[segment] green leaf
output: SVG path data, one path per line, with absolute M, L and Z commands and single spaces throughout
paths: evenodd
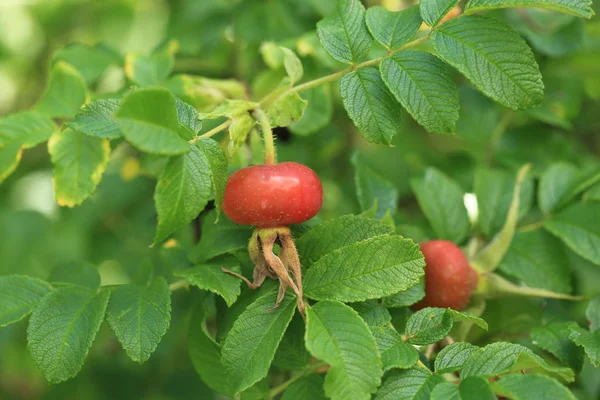
M 590 331 L 594 332 L 600 330 L 600 295 L 599 295 L 591 299 L 586 310 L 586 316 L 589 322 Z
M 549 365 L 540 357 L 535 354 L 529 349 L 523 346 L 517 344 L 502 342 L 496 342 L 488 345 L 474 352 L 465 361 L 460 376 L 461 380 L 471 376 L 490 377 L 522 370 L 527 370 L 528 373 L 543 373 L 560 377 L 567 381 L 572 381 L 574 376 L 572 369 L 561 367 L 553 367 Z
M 304 292 L 307 297 L 318 300 L 337 300 L 346 302 L 361 301 L 389 295 L 406 290 L 416 284 L 424 273 L 424 260 L 418 245 L 411 240 L 396 236 L 380 235 L 333 251 L 322 257 L 307 271 L 304 281 Z
M 218 105 L 216 108 L 209 113 L 199 113 L 199 119 L 215 119 L 223 117 L 232 118 L 241 114 L 247 113 L 252 110 L 260 106 L 260 104 L 246 100 L 230 99 L 226 99 Z
M 359 0 L 339 0 L 333 13 L 317 23 L 317 32 L 320 42 L 328 53 L 334 58 L 339 61 L 350 64 L 358 62 L 364 59 L 371 48 L 373 40 L 368 31 L 365 22 L 365 9 Z
M 411 287 L 405 291 L 400 292 L 383 298 L 383 304 L 385 307 L 394 308 L 407 307 L 412 305 L 423 299 L 425 295 L 424 280 L 421 280 L 419 283 Z
M 174 275 L 183 278 L 191 284 L 201 289 L 210 291 L 222 296 L 228 306 L 231 306 L 236 300 L 240 293 L 240 287 L 241 281 L 240 279 L 222 271 L 222 267 L 238 273 L 242 273 L 239 264 L 234 258 L 230 258 L 220 262 L 209 262 L 189 268 L 177 270 L 173 272 Z
M 478 210 L 477 224 L 479 228 L 489 239 L 500 231 L 505 224 L 514 193 L 516 175 L 512 172 L 503 170 L 480 167 L 475 171 L 474 190 L 477 198 Z M 522 219 L 528 212 L 532 205 L 534 194 L 534 186 L 533 179 L 527 175 L 520 188 L 519 195 L 519 207 L 518 220 Z
M 211 139 L 202 139 L 196 143 L 196 147 L 204 156 L 208 164 L 210 172 L 213 187 L 215 206 L 217 214 L 217 219 L 219 218 L 223 201 L 225 189 L 228 177 L 228 164 L 226 154 L 218 143 Z
M 12 275 L 10 276 L 0 276 L 0 328 L 12 324 L 21 320 L 31 313 L 37 306 L 40 300 L 53 289 L 47 282 L 32 277 L 17 275 Z
M 591 0 L 470 0 L 465 7 L 466 12 L 471 13 L 483 10 L 499 8 L 518 7 L 530 7 L 550 9 L 577 16 L 587 18 L 591 18 L 594 14 Z
M 448 382 L 446 382 L 436 386 L 431 393 L 431 400 L 496 400 L 497 398 L 494 393 L 493 393 L 489 383 L 483 378 L 473 376 L 461 381 L 459 385 Z
M 431 34 L 431 43 L 438 54 L 443 60 L 457 69 L 471 81 L 483 93 L 507 107 L 513 109 L 531 108 L 541 103 L 543 96 L 543 85 L 540 72 L 532 52 L 523 38 L 499 20 L 478 16 L 463 16 L 444 23 Z
M 185 129 L 178 131 L 181 137 L 186 140 L 190 140 L 194 138 L 200 131 L 202 127 L 202 123 L 199 119 L 199 114 L 197 110 L 191 105 L 182 101 L 175 97 L 175 104 L 176 104 L 178 123 Z
M 333 113 L 333 106 L 331 93 L 331 89 L 329 85 L 322 85 L 302 92 L 301 96 L 307 103 L 302 116 L 299 120 L 290 125 L 289 128 L 294 134 L 305 136 L 310 135 L 326 127 L 331 120 Z
M 158 224 L 154 243 L 158 243 L 165 239 L 168 235 L 196 218 L 205 207 L 211 195 L 211 177 L 208 159 L 202 151 L 196 146 L 191 146 L 191 151 L 186 154 L 170 158 L 158 179 L 154 196 L 158 218 Z
M 283 61 L 285 69 L 287 74 L 290 79 L 292 85 L 296 83 L 302 79 L 303 73 L 303 67 L 301 62 L 297 55 L 290 49 L 285 47 L 280 47 L 280 49 L 283 53 Z
M 238 317 L 223 344 L 222 353 L 222 361 L 226 371 L 236 385 L 236 392 L 240 392 L 250 387 L 267 375 L 271 363 L 274 357 L 276 350 L 293 315 L 296 308 L 295 296 L 288 293 L 279 307 L 271 311 L 266 311 L 275 305 L 276 295 L 274 291 L 268 291 L 254 302 Z
M 228 375 L 221 359 L 221 348 L 208 333 L 205 322 L 206 318 L 206 311 L 204 305 L 200 305 L 195 308 L 190 321 L 188 333 L 188 342 L 190 358 L 196 370 L 204 382 L 212 389 L 219 393 L 227 395 L 231 397 L 235 394 L 235 385 L 233 379 Z
M 471 354 L 479 349 L 478 347 L 466 342 L 455 342 L 445 347 L 440 351 L 435 360 L 435 373 L 441 374 L 454 372 L 460 370 L 465 361 Z
M 385 380 L 373 400 L 414 400 L 429 399 L 432 391 L 436 386 L 446 381 L 441 375 L 434 375 L 429 371 L 420 367 L 414 367 L 410 369 L 399 371 L 393 371 Z
M 169 75 L 173 68 L 175 60 L 174 56 L 178 46 L 175 41 L 171 41 L 162 49 L 150 55 L 144 55 L 136 53 L 127 53 L 125 60 L 125 70 L 126 76 L 138 86 L 146 86 L 157 85 L 163 82 Z
M 35 110 L 52 118 L 71 118 L 88 99 L 88 95 L 86 83 L 80 73 L 71 65 L 63 61 L 58 61 L 53 66 L 50 72 L 49 79 L 46 90 L 40 99 L 34 107 Z
M 97 81 L 109 66 L 114 65 L 122 65 L 123 61 L 118 53 L 107 47 L 100 44 L 98 45 L 90 46 L 80 43 L 74 43 L 58 50 L 53 57 L 56 60 L 61 60 L 65 61 L 76 68 L 81 74 L 88 84 L 92 84 Z
M 596 184 L 592 186 L 589 190 L 587 190 L 583 197 L 585 201 L 600 201 L 600 183 L 596 183 Z
M 140 150 L 151 154 L 170 155 L 176 155 L 190 152 L 190 146 L 184 138 L 187 134 L 184 129 L 180 127 L 175 99 L 167 89 L 153 89 L 144 89 L 135 91 L 126 96 L 115 115 L 117 124 L 120 128 L 123 135 L 130 143 Z
M 401 118 L 400 106 L 389 91 L 376 68 L 368 67 L 347 74 L 341 79 L 340 87 L 343 104 L 349 116 L 357 127 L 361 134 L 368 142 L 390 144 L 393 137 L 399 130 Z
M 387 213 L 394 215 L 396 212 L 398 200 L 398 191 L 391 182 L 383 178 L 369 167 L 363 160 L 359 153 L 354 153 L 351 160 L 355 170 L 355 179 L 356 191 L 359 203 L 363 211 L 368 210 L 375 206 L 376 208 L 375 218 L 380 219 Z
M 382 365 L 375 340 L 365 323 L 353 309 L 341 303 L 329 301 L 322 301 L 307 309 L 307 328 L 305 340 L 307 349 L 316 358 L 324 361 L 331 366 L 325 378 L 324 386 L 327 397 L 336 400 L 349 399 L 364 400 L 370 399 L 380 383 L 382 372 Z
M 560 239 L 572 250 L 579 255 L 595 264 L 600 265 L 600 226 L 595 219 L 589 217 L 600 215 L 600 204 L 596 203 L 579 203 L 571 206 L 544 223 L 545 228 Z
M 171 316 L 171 293 L 165 278 L 157 277 L 146 287 L 134 284 L 122 285 L 112 291 L 107 311 L 107 320 L 127 354 L 132 360 L 138 363 L 143 363 L 149 359 L 169 327 Z
M 542 327 L 534 328 L 531 332 L 531 337 L 535 345 L 552 354 L 565 365 L 577 372 L 581 371 L 583 364 L 584 350 L 579 348 L 570 340 L 571 328 L 577 325 L 574 323 L 555 323 Z
M 435 56 L 422 51 L 406 50 L 384 59 L 380 67 L 381 76 L 388 87 L 395 97 L 419 124 L 423 126 L 427 131 L 444 134 L 454 134 L 456 122 L 459 116 L 459 101 L 458 92 L 449 67 Z
M 229 157 L 233 157 L 237 151 L 245 144 L 248 136 L 254 126 L 255 126 L 256 122 L 252 116 L 247 113 L 242 113 L 235 116 L 233 116 L 231 125 L 229 127 L 229 132 L 230 140 L 228 148 Z
M 305 108 L 307 104 L 307 101 L 303 99 L 294 91 L 290 91 L 279 97 L 272 103 L 270 105 L 266 111 L 272 127 L 286 127 L 301 119 Z
M 198 264 L 217 256 L 247 248 L 252 231 L 251 227 L 237 224 L 232 222 L 222 215 L 216 223 L 216 211 L 212 211 L 203 217 L 202 230 L 203 234 L 200 241 L 190 252 L 188 256 L 191 262 Z
M 48 280 L 53 286 L 70 285 L 76 285 L 86 287 L 93 290 L 99 290 L 101 283 L 101 278 L 98 270 L 96 266 L 88 262 L 70 262 L 62 263 L 53 268 L 52 272 Z
M 20 161 L 23 148 L 31 148 L 49 139 L 56 128 L 52 120 L 43 114 L 32 111 L 25 111 L 0 119 L 0 183 L 14 171 Z
M 66 123 L 65 125 L 73 129 L 91 136 L 102 138 L 114 139 L 122 136 L 120 130 L 113 117 L 114 114 L 122 103 L 122 99 L 99 99 L 84 106 L 75 116 L 72 121 Z
M 69 286 L 56 289 L 42 299 L 39 303 L 30 320 L 27 334 L 28 346 L 34 360 L 50 383 L 59 383 L 75 376 L 81 368 L 103 320 L 109 298 L 110 292 L 106 291 L 99 293 L 89 289 L 77 286 Z
M 570 327 L 571 331 L 570 338 L 577 346 L 583 347 L 590 361 L 596 368 L 600 368 L 600 331 L 592 332 L 587 331 L 579 326 L 574 326 Z
M 308 267 L 318 261 L 321 257 L 334 251 L 358 242 L 380 235 L 393 234 L 393 230 L 388 226 L 377 220 L 353 215 L 345 215 L 322 223 L 301 236 L 296 242 L 297 248 L 304 266 Z
M 385 326 L 391 323 L 392 317 L 388 310 L 381 304 L 376 300 L 367 300 L 367 301 L 349 304 L 361 317 L 369 326 Z
M 470 230 L 470 223 L 463 199 L 464 193 L 463 189 L 456 183 L 440 171 L 430 166 L 425 172 L 424 178 L 415 179 L 411 180 L 411 185 L 420 206 L 433 228 L 439 239 L 449 240 L 458 243 L 462 242 Z
M 433 28 L 458 4 L 459 0 L 424 0 L 420 2 L 420 11 L 423 19 L 426 24 Z
M 366 23 L 370 32 L 377 41 L 388 49 L 398 48 L 412 38 L 418 30 L 422 22 L 419 6 L 417 5 L 398 12 L 392 12 L 380 6 L 368 7 L 366 14 Z
M 559 162 L 552 165 L 545 171 L 540 180 L 538 195 L 538 203 L 541 211 L 545 214 L 549 214 L 553 211 L 556 211 L 565 206 L 579 194 L 600 180 L 600 170 L 597 168 L 592 168 L 585 170 L 580 170 L 571 164 L 563 162 Z
M 382 360 L 384 372 L 392 368 L 405 369 L 410 368 L 416 364 L 419 359 L 419 354 L 415 347 L 409 344 L 403 342 L 401 336 L 395 329 L 387 327 L 370 327 L 371 331 L 376 340 L 377 344 Z
M 543 375 L 530 374 L 524 375 L 516 374 L 502 377 L 498 381 L 490 383 L 496 394 L 515 400 L 528 400 L 533 399 L 556 400 L 576 400 L 576 398 L 569 390 L 554 379 Z
M 310 355 L 304 343 L 305 330 L 305 321 L 298 312 L 292 319 L 283 337 L 275 354 L 273 365 L 284 370 L 302 370 L 307 367 L 310 361 Z
M 48 143 L 48 148 L 54 168 L 53 173 L 53 180 L 56 199 L 59 205 L 71 207 L 78 205 L 94 193 L 101 179 L 109 160 L 110 152 L 109 140 L 92 137 L 68 128 L 52 135 Z
M 324 400 L 326 399 L 323 387 L 323 378 L 319 375 L 312 374 L 304 377 L 295 382 L 288 387 L 282 395 L 281 400 Z
M 484 320 L 463 312 L 456 311 L 452 309 L 436 308 L 428 307 L 415 312 L 409 319 L 406 324 L 406 334 L 409 335 L 409 342 L 413 344 L 422 345 L 435 343 L 441 340 L 449 333 L 453 326 L 455 321 L 468 321 L 474 323 L 484 330 L 488 330 L 488 325 Z

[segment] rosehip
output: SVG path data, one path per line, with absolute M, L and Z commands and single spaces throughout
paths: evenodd
M 290 162 L 284 162 L 279 164 L 250 166 L 236 171 L 228 180 L 224 195 L 223 210 L 226 216 L 231 220 L 239 224 L 253 225 L 261 228 L 280 227 L 303 222 L 315 216 L 321 207 L 323 198 L 323 190 L 320 180 L 313 170 L 301 164 Z
M 420 248 L 424 256 L 426 264 L 425 271 L 425 297 L 412 307 L 417 310 L 427 307 L 451 308 L 460 311 L 467 305 L 478 280 L 477 273 L 469 265 L 467 258 L 458 246 L 451 242 L 443 240 L 433 240 L 421 244 Z

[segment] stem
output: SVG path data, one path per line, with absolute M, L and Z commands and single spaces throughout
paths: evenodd
M 497 297 L 511 295 L 533 297 L 550 298 L 576 301 L 585 299 L 585 296 L 575 296 L 562 293 L 553 292 L 548 290 L 517 285 L 498 275 L 493 273 L 480 275 L 480 283 L 477 291 L 487 297 Z
M 544 220 L 540 220 L 523 226 L 518 228 L 519 231 L 522 232 L 534 230 L 542 227 L 545 221 Z
M 231 125 L 233 121 L 229 118 L 228 120 L 207 132 L 190 140 L 190 143 L 193 144 L 202 139 L 209 138 L 229 127 Z
M 270 122 L 265 112 L 260 109 L 256 109 L 253 114 L 254 117 L 258 122 L 262 131 L 265 149 L 265 164 L 276 164 L 276 150 L 275 148 L 273 134 Z
M 269 398 L 272 399 L 287 389 L 291 384 L 308 375 L 316 371 L 323 366 L 328 365 L 324 362 L 320 362 L 318 363 L 312 364 L 308 366 L 302 371 L 281 384 L 271 389 L 269 393 Z
M 176 291 L 183 288 L 188 288 L 190 285 L 190 283 L 184 280 L 180 280 L 170 284 L 169 287 L 170 291 Z

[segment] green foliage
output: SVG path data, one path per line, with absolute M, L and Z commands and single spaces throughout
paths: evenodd
M 420 11 L 418 6 L 410 7 L 403 11 L 395 12 L 389 11 L 382 7 L 377 6 L 368 8 L 366 15 L 366 23 L 370 32 L 377 41 L 388 49 L 393 48 L 398 48 L 412 38 L 419 28 L 422 22 Z
M 69 64 L 63 61 L 58 61 L 51 69 L 49 81 L 45 92 L 35 106 L 35 110 L 50 117 L 55 118 L 61 117 L 68 118 L 73 116 L 79 109 L 82 105 L 88 101 L 88 96 L 87 87 L 85 82 L 79 71 Z
M 239 262 L 233 258 L 229 258 L 221 262 L 217 261 L 210 263 L 206 263 L 189 268 L 175 271 L 174 275 L 183 278 L 191 284 L 205 290 L 211 291 L 223 297 L 228 306 L 232 305 L 240 294 L 240 280 L 228 274 L 224 274 L 221 268 L 225 268 L 240 274 Z
M 425 345 L 437 342 L 444 338 L 450 331 L 456 321 L 466 321 L 473 322 L 481 328 L 487 330 L 488 326 L 484 320 L 468 314 L 450 309 L 436 308 L 427 307 L 416 312 L 409 318 L 406 324 L 406 332 L 410 343 L 420 345 Z
M 397 333 L 395 329 L 387 327 L 370 327 L 371 331 L 376 340 L 379 351 L 382 360 L 384 372 L 392 368 L 405 369 L 410 368 L 416 364 L 419 358 L 419 353 L 412 345 L 403 342 L 401 336 Z
M 31 313 L 37 306 L 39 302 L 51 289 L 50 285 L 43 281 L 31 277 L 14 275 L 15 276 L 4 276 L 0 277 L 0 327 L 4 327 L 19 321 Z
M 466 9 L 471 12 L 487 9 L 495 8 L 518 7 L 529 7 L 544 8 L 552 10 L 556 10 L 582 17 L 590 18 L 594 15 L 594 11 L 592 9 L 592 2 L 588 0 L 503 0 L 499 1 L 487 0 L 470 0 L 467 4 Z
M 435 386 L 445 382 L 444 378 L 420 367 L 414 367 L 414 368 L 402 371 L 393 371 L 383 383 L 374 399 L 379 400 L 387 400 L 398 399 L 415 400 L 421 398 L 428 398 Z

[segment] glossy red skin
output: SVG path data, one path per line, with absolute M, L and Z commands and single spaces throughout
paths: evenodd
M 470 266 L 466 257 L 460 248 L 451 242 L 443 240 L 434 240 L 423 243 L 420 247 L 426 261 L 425 274 L 425 298 L 412 307 L 417 310 L 427 307 L 451 308 L 460 311 L 467 305 L 473 291 L 476 287 L 478 279 L 477 274 Z
M 238 170 L 228 179 L 223 202 L 223 211 L 230 220 L 239 224 L 252 225 L 263 228 L 280 227 L 303 222 L 315 216 L 321 207 L 323 199 L 323 189 L 319 178 L 313 170 L 301 164 L 293 162 L 285 162 L 277 164 L 252 166 Z

